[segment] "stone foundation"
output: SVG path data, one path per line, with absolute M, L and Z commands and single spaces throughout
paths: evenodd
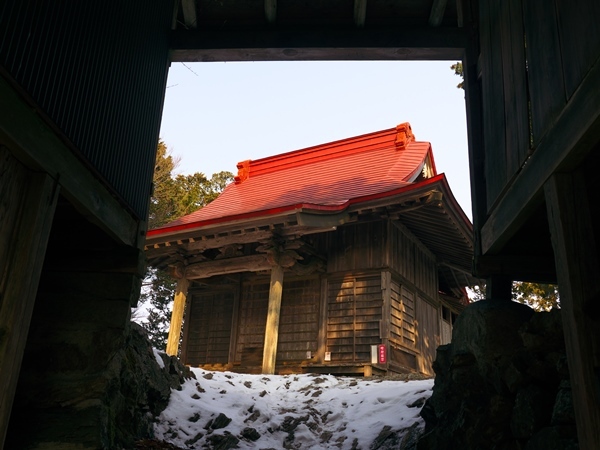
M 452 343 L 438 348 L 434 369 L 436 374 L 433 396 L 426 402 L 421 414 L 426 422 L 425 434 L 418 443 L 418 450 L 488 449 L 507 450 L 550 450 L 577 449 L 577 439 L 560 310 L 544 313 L 535 313 L 529 307 L 513 302 L 481 301 L 471 305 L 462 312 L 455 324 Z

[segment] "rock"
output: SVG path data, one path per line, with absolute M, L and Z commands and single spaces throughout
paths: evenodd
M 530 385 L 517 393 L 511 419 L 511 429 L 513 436 L 518 439 L 529 438 L 536 432 L 545 426 L 549 425 L 552 412 L 553 398 L 545 391 L 538 386 L 534 385 Z
M 222 435 L 218 435 L 214 434 L 208 437 L 208 441 L 209 441 L 211 445 L 213 450 L 227 450 L 237 448 L 239 442 L 240 442 L 238 438 L 227 432 Z
M 578 448 L 577 441 L 572 436 L 577 435 L 574 429 L 555 427 L 547 427 L 539 431 L 530 439 L 525 447 L 525 450 L 577 450 Z
M 512 302 L 481 301 L 468 306 L 460 315 L 454 326 L 452 343 L 438 347 L 434 368 L 436 376 L 432 395 L 420 411 L 425 423 L 425 433 L 418 439 L 417 448 L 421 450 L 453 450 L 457 448 L 503 450 L 571 449 L 577 442 L 561 318 L 559 309 L 548 313 L 535 313 L 528 307 Z
M 242 430 L 241 435 L 242 437 L 251 441 L 257 441 L 261 437 L 257 430 L 253 428 L 249 427 L 247 427 Z
M 232 420 L 232 419 L 228 417 L 224 414 L 220 413 L 215 419 L 209 422 L 208 428 L 213 429 L 221 429 L 227 427 Z
M 570 382 L 567 380 L 563 380 L 560 385 L 554 404 L 551 421 L 552 425 L 575 425 L 575 415 Z
M 370 450 L 387 449 L 391 450 L 397 448 L 399 440 L 397 435 L 392 430 L 390 426 L 386 425 L 382 429 L 377 437 L 370 446 Z

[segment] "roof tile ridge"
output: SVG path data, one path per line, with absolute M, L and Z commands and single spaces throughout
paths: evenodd
M 235 179 L 237 185 L 251 176 L 256 176 L 279 171 L 289 168 L 318 162 L 356 153 L 377 149 L 385 145 L 394 145 L 394 137 L 397 133 L 396 128 L 388 129 L 326 143 L 260 159 L 243 161 L 237 164 L 238 174 Z M 370 144 L 364 144 L 369 141 L 375 141 Z

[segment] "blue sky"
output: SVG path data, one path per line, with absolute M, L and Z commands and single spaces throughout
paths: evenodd
M 178 173 L 202 172 L 209 177 L 216 172 L 226 170 L 236 173 L 236 162 L 248 159 L 255 159 L 389 128 L 409 121 L 417 140 L 431 142 L 438 172 L 444 172 L 456 197 L 466 214 L 471 218 L 471 208 L 464 92 L 455 86 L 460 80 L 450 68 L 454 61 L 414 62 L 387 61 L 371 62 L 305 62 L 173 63 L 169 72 L 161 131 L 161 137 L 173 154 L 181 159 Z

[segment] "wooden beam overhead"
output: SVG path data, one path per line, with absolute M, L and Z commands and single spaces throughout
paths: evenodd
M 277 14 L 277 0 L 265 0 L 264 3 L 266 21 L 271 24 L 275 23 Z
M 212 276 L 244 272 L 254 272 L 271 269 L 272 265 L 268 262 L 267 255 L 260 254 L 260 255 L 243 256 L 239 257 L 202 262 L 189 265 L 185 267 L 183 273 L 184 277 L 191 280 L 204 278 L 208 278 Z
M 354 22 L 358 28 L 364 28 L 366 20 L 366 14 L 367 0 L 354 0 Z
M 434 0 L 430 13 L 429 22 L 430 27 L 437 27 L 441 25 L 444 16 L 447 3 L 447 0 Z
M 217 236 L 211 239 L 197 240 L 184 245 L 184 248 L 189 251 L 203 251 L 212 248 L 217 248 L 233 244 L 242 244 L 260 242 L 271 238 L 274 233 L 270 230 L 258 230 L 256 231 L 231 234 L 224 236 Z
M 183 14 L 185 27 L 188 29 L 197 29 L 197 17 L 195 4 L 195 0 L 181 0 L 182 6 L 182 12 Z
M 369 29 L 353 30 L 324 28 L 320 29 L 272 30 L 268 29 L 228 30 L 177 30 L 172 33 L 171 47 L 172 61 L 177 62 L 244 61 L 330 60 L 461 60 L 467 43 L 466 34 L 459 28 L 426 27 L 412 28 L 406 27 L 390 29 Z

